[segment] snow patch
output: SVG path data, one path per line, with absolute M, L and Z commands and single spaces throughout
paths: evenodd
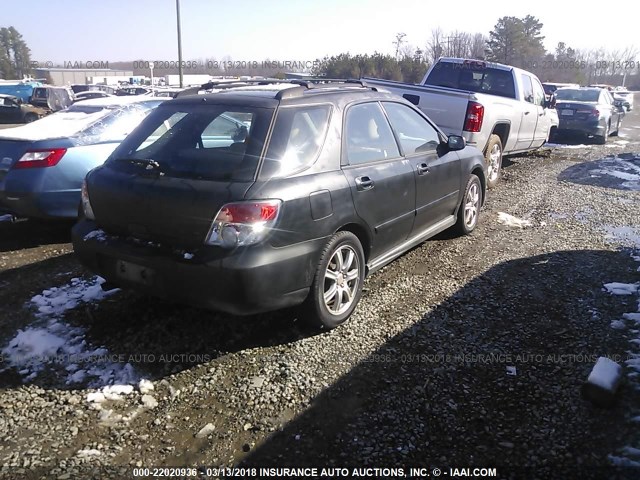
M 91 346 L 86 338 L 86 330 L 82 327 L 72 326 L 63 321 L 61 317 L 66 311 L 83 304 L 101 300 L 115 291 L 105 292 L 100 288 L 105 279 L 96 277 L 90 280 L 71 279 L 70 283 L 61 287 L 52 287 L 33 297 L 27 305 L 36 308 L 36 322 L 15 335 L 1 351 L 7 368 L 14 368 L 22 375 L 25 382 L 33 380 L 46 369 L 53 369 L 62 376 L 61 380 L 68 385 L 87 382 L 89 386 L 98 386 L 135 383 L 139 377 L 132 365 L 126 362 L 123 355 L 112 355 L 106 348 Z M 104 395 L 122 393 L 117 391 L 108 390 Z M 91 401 L 99 403 L 99 397 L 94 397 Z M 127 390 L 134 388 L 130 384 Z
M 589 145 L 582 144 L 574 145 L 562 144 L 552 143 L 548 143 L 544 145 L 552 148 L 561 148 L 572 149 L 585 148 L 589 148 Z
M 514 228 L 520 228 L 529 227 L 533 224 L 528 220 L 521 219 L 506 213 L 502 212 L 498 212 L 498 222 L 504 225 Z
M 611 294 L 616 295 L 632 295 L 638 292 L 639 286 L 640 288 L 640 283 L 630 284 L 615 282 L 604 284 L 604 288 Z

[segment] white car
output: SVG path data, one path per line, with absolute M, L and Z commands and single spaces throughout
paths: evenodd
M 619 100 L 624 102 L 623 104 L 627 111 L 632 111 L 633 107 L 634 94 L 625 89 L 623 90 L 618 87 L 613 91 L 609 92 L 613 95 L 614 100 Z

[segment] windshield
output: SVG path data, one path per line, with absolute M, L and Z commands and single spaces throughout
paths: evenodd
M 581 101 L 588 102 L 597 102 L 599 98 L 600 92 L 599 90 L 568 89 L 567 89 L 558 89 L 555 93 L 557 100 Z
M 264 145 L 273 110 L 261 108 L 218 105 L 173 105 L 169 103 L 153 112 L 132 135 L 128 136 L 109 158 L 108 165 L 112 168 L 139 173 L 139 166 L 151 160 L 164 175 L 175 177 L 211 180 L 253 180 Z
M 485 66 L 484 62 L 469 63 L 438 62 L 431 71 L 425 83 L 427 85 L 439 86 L 501 96 L 511 98 L 515 98 L 515 92 L 513 76 L 510 71 Z

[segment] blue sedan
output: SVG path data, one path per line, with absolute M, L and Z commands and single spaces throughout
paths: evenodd
M 0 210 L 6 210 L 17 216 L 50 219 L 76 219 L 81 198 L 81 185 L 88 171 L 102 164 L 114 149 L 141 121 L 149 112 L 165 100 L 151 97 L 111 97 L 80 102 L 64 110 L 27 125 L 0 131 Z

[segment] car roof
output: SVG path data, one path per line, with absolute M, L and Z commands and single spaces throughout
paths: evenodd
M 13 100 L 20 98 L 18 97 L 13 95 L 5 94 L 0 94 L 0 98 L 4 98 L 15 99 Z

